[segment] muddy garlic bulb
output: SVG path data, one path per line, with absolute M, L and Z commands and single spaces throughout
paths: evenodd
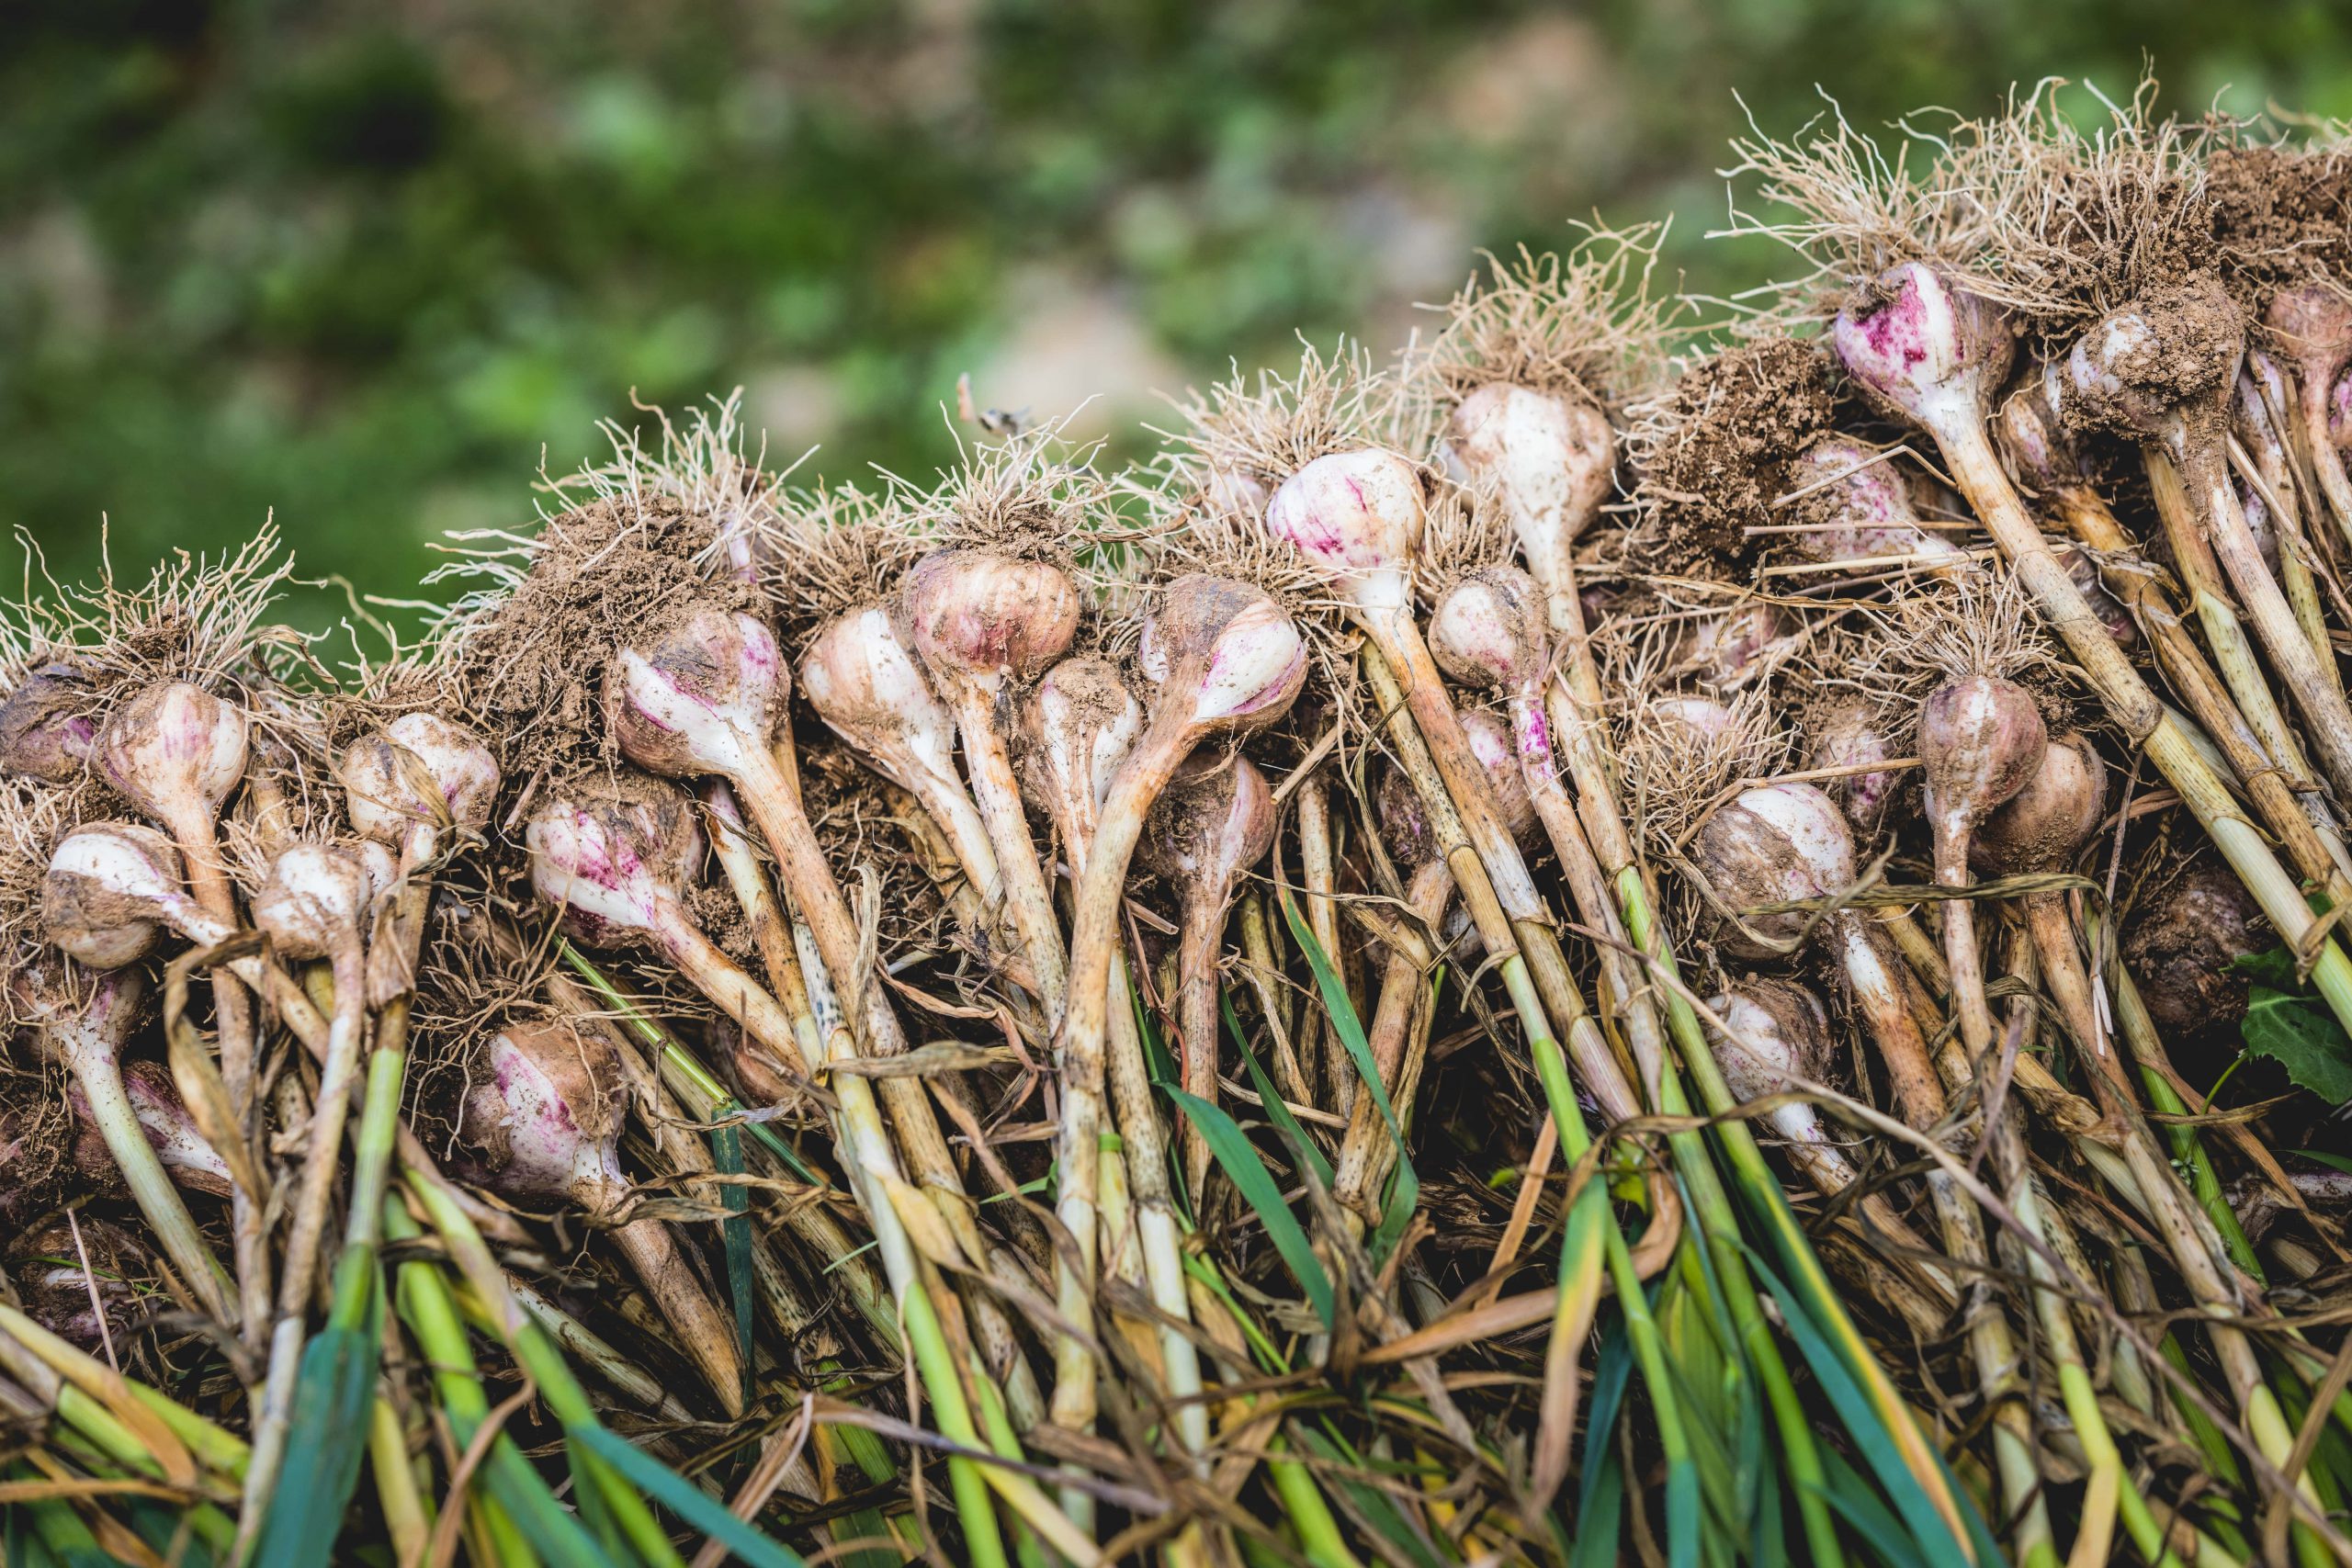
M 525 829 L 535 888 L 562 911 L 565 924 L 583 940 L 599 946 L 625 946 L 642 940 L 661 946 L 684 919 L 682 891 L 703 849 L 690 800 L 674 787 L 624 774 L 610 781 L 591 778 L 550 790 Z
M 1926 263 L 1905 263 L 1881 275 L 1860 301 L 1840 311 L 1830 328 L 1831 344 L 1863 394 L 1884 412 L 1918 423 L 1940 436 L 1960 427 L 1982 425 L 1988 394 L 2005 381 L 2015 353 L 2014 338 L 1998 308 L 1981 297 L 1958 288 Z
M 83 1350 L 96 1354 L 133 1334 L 141 1309 L 140 1292 L 130 1282 L 148 1273 L 141 1248 L 129 1231 L 86 1213 L 70 1224 L 62 1218 L 16 1236 L 8 1247 L 9 1275 L 22 1296 L 22 1310 L 33 1322 Z
M 2251 984 L 2233 961 L 2277 946 L 2278 940 L 2253 897 L 2228 866 L 2199 861 L 2176 878 L 2153 885 L 2147 897 L 2132 908 L 2122 931 L 2120 952 L 2150 1018 L 2165 1038 L 2191 1062 L 2199 1054 L 2234 1052 Z
M 978 808 L 955 768 L 956 723 L 884 608 L 869 605 L 848 611 L 827 623 L 810 641 L 799 662 L 800 687 L 818 714 L 875 772 L 911 794 L 944 831 L 982 904 L 992 908 L 1001 902 L 1004 886 L 997 854 Z
M 345 793 L 347 813 L 354 831 L 368 841 L 404 850 L 416 829 L 451 829 L 478 835 L 486 826 L 502 776 L 496 760 L 473 732 L 426 712 L 406 714 L 349 745 L 338 761 L 337 773 Z
M 1792 1092 L 1796 1079 L 1820 1083 L 1828 1078 L 1834 1059 L 1826 1013 L 1818 998 L 1806 988 L 1786 980 L 1750 976 L 1711 1002 L 1710 1010 L 1726 1028 L 1710 1031 L 1718 1065 L 1733 1098 L 1744 1103 Z M 1808 1164 L 1825 1155 L 1842 1166 L 1844 1157 L 1826 1146 L 1826 1134 L 1814 1105 L 1792 1100 L 1766 1112 L 1766 1120 L 1781 1136 L 1803 1148 L 1799 1162 Z
M 934 552 L 910 567 L 899 589 L 898 614 L 908 644 L 949 692 L 977 691 L 991 700 L 1010 684 L 1026 684 L 1067 652 L 1076 634 L 1082 604 L 1075 583 L 1059 566 L 974 549 Z
M 1723 614 L 1706 616 L 1694 623 L 1682 643 L 1678 667 L 1702 684 L 1717 692 L 1734 690 L 1768 672 L 1788 640 L 1788 626 L 1779 607 L 1762 599 L 1754 599 Z
M 1949 681 L 1932 692 L 1922 705 L 1917 743 L 1928 783 L 1928 817 L 1936 843 L 1939 876 L 1957 876 L 1948 886 L 1964 886 L 1970 838 L 1993 812 L 2023 790 L 2039 770 L 2049 737 L 2032 696 L 2014 682 L 1980 672 Z
M 1883 712 L 1876 703 L 1857 696 L 1832 704 L 1807 725 L 1812 741 L 1806 765 L 1810 769 L 1842 767 L 1889 761 L 1897 755 L 1887 736 Z M 1866 839 L 1876 836 L 1887 808 L 1901 783 L 1901 773 L 1891 772 L 1866 772 L 1823 781 L 1823 788 L 1842 806 L 1857 831 Z
M 1412 565 L 1421 543 L 1425 516 L 1422 478 L 1411 461 L 1388 451 L 1367 448 L 1323 456 L 1307 464 L 1278 488 L 1264 514 L 1267 531 L 1293 544 L 1328 574 L 1334 588 L 1358 610 L 1374 618 L 1409 613 Z
M 243 707 L 188 682 L 173 682 L 144 689 L 117 711 L 98 739 L 98 761 L 107 781 L 145 816 L 164 823 L 185 840 L 184 825 L 201 824 L 206 834 L 243 776 L 248 757 L 249 724 Z
M 800 688 L 820 718 L 885 777 L 921 798 L 934 780 L 955 781 L 955 723 L 910 652 L 899 639 L 885 609 L 870 604 L 834 617 L 812 637 L 799 663 Z
M 52 660 L 31 671 L 0 705 L 0 771 L 55 784 L 69 784 L 82 776 L 95 752 L 99 730 L 87 713 L 95 695 L 88 673 L 69 660 Z
M 304 843 L 289 850 L 276 861 L 270 879 L 253 901 L 254 925 L 266 934 L 281 953 L 301 961 L 340 957 L 358 943 L 381 867 L 372 874 L 368 862 L 356 848 Z
M 605 673 L 604 700 L 608 728 L 624 757 L 652 773 L 671 778 L 714 774 L 731 778 L 758 764 L 749 750 L 766 746 L 782 721 L 791 684 L 785 662 L 770 629 L 758 616 L 691 603 L 662 626 L 616 649 Z
M 1979 826 L 1968 848 L 1971 864 L 1983 874 L 1999 875 L 2058 869 L 2065 865 L 2097 829 L 2105 810 L 2105 766 L 2086 736 L 2070 730 L 2050 738 L 2036 770 L 2023 786 Z
M 96 969 L 116 969 L 133 963 L 152 951 L 164 929 L 204 918 L 182 888 L 180 858 L 172 841 L 155 829 L 130 823 L 85 824 L 59 841 L 43 885 L 43 923 L 52 941 L 68 955 Z
M 1849 827 L 1834 801 L 1812 784 L 1786 784 L 1747 789 L 1708 818 L 1690 840 L 1690 856 L 1718 897 L 1734 911 L 1747 911 L 1759 906 L 1836 896 L 1854 884 L 1855 868 Z M 1722 922 L 1713 938 L 1727 953 L 1750 960 L 1783 956 L 1804 935 L 1811 916 L 1805 911 L 1742 914 L 1742 925 Z
M 1802 496 L 1794 510 L 1826 525 L 1790 536 L 1798 554 L 1816 562 L 1925 556 L 1960 560 L 1965 553 L 1924 528 L 1899 470 L 1875 449 L 1848 437 L 1833 434 L 1816 440 L 1790 463 L 1789 489 Z

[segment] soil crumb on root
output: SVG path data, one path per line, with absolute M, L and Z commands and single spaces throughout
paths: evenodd
M 603 501 L 551 519 L 535 542 L 528 567 L 509 592 L 458 632 L 442 678 L 447 698 L 474 716 L 478 729 L 501 748 L 510 789 L 536 773 L 565 773 L 594 762 L 611 762 L 601 714 L 600 684 L 606 661 L 616 643 L 654 626 L 688 594 L 731 609 L 755 609 L 760 596 L 747 583 L 709 578 L 693 564 L 717 536 L 713 521 L 663 498 Z
M 2247 291 L 2258 297 L 2306 279 L 2344 276 L 2352 267 L 2352 159 L 2335 152 L 2303 152 L 2272 147 L 2222 148 L 2212 153 L 2206 172 L 2213 235 L 2233 274 Z
M 1658 414 L 1647 440 L 1642 497 L 1655 517 L 1645 551 L 1657 569 L 1716 574 L 1723 565 L 1750 553 L 1741 529 L 1775 521 L 1770 503 L 1783 491 L 1784 465 L 1813 440 L 1838 426 L 1841 400 L 1837 369 L 1823 344 L 1782 335 L 1728 349 L 1686 372 Z

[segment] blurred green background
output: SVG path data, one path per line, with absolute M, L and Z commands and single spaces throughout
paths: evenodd
M 1770 272 L 1770 248 L 1702 240 L 1724 212 L 1723 151 L 1743 111 L 1784 134 L 1818 108 L 1815 84 L 1866 126 L 1923 104 L 1982 113 L 2013 84 L 2060 74 L 2123 93 L 2152 59 L 2172 107 L 2352 113 L 2352 39 L 2337 6 L 2169 0 L 1600 0 L 1586 6 L 1269 0 L 805 0 L 768 6 L 463 0 L 289 5 L 223 0 L 0 0 L 0 524 L 27 529 L 61 579 L 96 570 L 103 516 L 119 571 L 242 538 L 273 508 L 302 566 L 394 597 L 412 592 L 445 528 L 527 525 L 537 468 L 568 468 L 599 447 L 595 420 L 740 387 L 774 457 L 822 444 L 808 472 L 929 474 L 952 450 L 940 407 L 968 369 L 982 402 L 1047 417 L 1097 394 L 1083 427 L 1131 431 L 1161 390 L 1289 355 L 1291 333 L 1359 333 L 1384 353 L 1468 273 L 1476 247 L 1559 243 L 1568 219 L 1676 217 L 1668 261 L 1697 289 L 1722 291 Z M 341 595 L 312 594 L 298 614 L 324 625 Z

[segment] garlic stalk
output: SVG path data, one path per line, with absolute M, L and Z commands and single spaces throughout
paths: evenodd
M 954 767 L 956 724 L 913 655 L 900 639 L 886 609 L 868 604 L 835 616 L 812 637 L 798 663 L 800 688 L 820 717 L 875 771 L 915 797 L 945 833 L 983 908 L 996 919 L 1004 916 L 1004 883 L 989 829 Z
M 207 1244 L 143 1127 L 127 1083 L 120 1055 L 137 1025 L 142 981 L 136 967 L 112 967 L 78 985 L 51 959 L 19 971 L 9 983 L 19 1010 L 33 1019 L 36 1039 L 43 1054 L 61 1063 L 74 1080 L 115 1168 L 171 1262 L 198 1301 L 223 1322 L 234 1322 L 234 1308 L 222 1288 L 226 1274 Z
M 782 726 L 791 679 L 769 626 L 756 617 L 689 598 L 663 624 L 616 649 L 605 671 L 605 701 L 608 728 L 624 757 L 666 778 L 720 778 L 731 785 L 767 843 L 796 912 L 808 923 L 828 972 L 855 987 L 859 1040 L 873 1055 L 902 1055 L 908 1047 L 895 1011 L 866 955 L 865 939 L 802 807 L 797 783 L 787 770 L 788 731 Z M 970 1262 L 995 1270 L 998 1252 L 983 1237 L 923 1085 L 910 1077 L 883 1077 L 876 1092 L 888 1110 L 911 1173 Z M 999 1366 L 1016 1362 L 1019 1352 L 992 1301 L 976 1306 L 975 1325 Z M 789 1047 L 790 1027 L 771 1015 L 763 1026 Z M 796 1047 L 776 1054 L 805 1075 Z
M 2312 283 L 2279 291 L 2267 305 L 2264 323 L 2283 352 L 2294 362 L 2301 395 L 2297 401 L 2305 444 L 2324 500 L 2348 539 L 2352 539 L 2352 481 L 2330 428 L 2330 402 L 2347 363 L 2352 361 L 2352 302 L 2347 302 L 2337 286 Z
M 1246 757 L 1212 748 L 1198 751 L 1179 769 L 1148 816 L 1145 831 L 1148 860 L 1175 886 L 1182 912 L 1179 953 L 1179 1022 L 1182 1043 L 1181 1076 L 1185 1090 L 1212 1104 L 1218 1099 L 1220 957 L 1227 918 L 1242 874 L 1270 850 L 1276 823 L 1272 794 L 1261 773 Z M 1205 1141 L 1188 1122 L 1183 1145 L 1186 1183 L 1197 1207 L 1203 1201 L 1211 1159 Z
M 1812 784 L 1784 784 L 1747 789 L 1708 818 L 1692 839 L 1690 858 L 1703 874 L 1712 897 L 1735 910 L 1780 902 L 1835 897 L 1856 881 L 1849 828 L 1833 802 Z M 1904 1120 L 1916 1130 L 1934 1134 L 1946 1121 L 1948 1102 L 1881 937 L 1851 909 L 1830 909 L 1819 919 L 1847 977 L 1849 993 L 1873 1043 Z M 1980 1312 L 1970 1320 L 1969 1338 L 1979 1385 L 1995 1422 L 1995 1451 L 2006 1506 L 2018 1516 L 2021 1552 L 2050 1540 L 2050 1528 L 2032 1446 L 2031 1425 L 2017 1374 L 2018 1352 L 2006 1320 L 1996 1313 Z M 1983 1269 L 1990 1260 L 1980 1218 L 1973 1203 L 1939 1166 L 1927 1176 L 1949 1255 L 1963 1271 Z M 1807 932 L 1811 915 L 1792 910 L 1726 922 L 1717 940 L 1727 952 L 1750 959 L 1782 955 Z
M 2352 707 L 2324 671 L 2282 591 L 2266 566 L 2229 477 L 2225 402 L 2233 390 L 2243 349 L 2233 306 L 2214 284 L 2175 299 L 2116 311 L 2093 325 L 2075 344 L 2067 360 L 2068 390 L 2101 419 L 2134 432 L 2165 455 L 2180 477 L 2204 538 L 2228 578 L 2281 682 L 2307 721 L 2306 734 L 2336 791 L 2352 795 Z M 2178 388 L 2169 379 L 2186 358 L 2202 383 Z
M 2026 785 L 2040 768 L 2048 733 L 2030 694 L 2011 681 L 1975 672 L 1943 682 L 1921 705 L 1917 743 L 1927 779 L 1927 812 L 1933 842 L 1936 879 L 1945 888 L 1964 889 L 1970 886 L 1969 844 L 1977 826 Z M 1957 897 L 1940 902 L 1941 931 L 1962 1039 L 1972 1058 L 1982 1064 L 1992 1044 L 1992 1026 L 1975 933 L 1973 900 Z
M 101 773 L 141 814 L 162 825 L 177 847 L 195 901 L 229 933 L 239 922 L 236 893 L 219 852 L 217 828 L 220 813 L 243 775 L 248 759 L 250 722 L 240 705 L 185 681 L 146 686 L 116 710 L 97 739 L 96 759 Z M 232 1112 L 249 1125 L 257 1035 L 254 1003 L 233 977 L 216 974 L 213 983 L 220 1074 Z M 269 1315 L 269 1260 L 259 1207 L 264 1194 L 238 1191 L 232 1200 L 242 1331 L 257 1347 Z
M 1080 607 L 1076 583 L 1058 566 L 973 549 L 937 551 L 910 567 L 898 591 L 898 611 L 908 643 L 922 660 L 955 712 L 973 793 L 990 838 L 1004 883 L 1007 916 L 1030 961 L 1049 1021 L 1058 1021 L 1065 1010 L 1069 962 L 1046 876 L 1029 829 L 1003 728 L 1019 689 L 1065 654 L 1076 634 Z
M 268 882 L 254 901 L 254 921 L 282 954 L 300 960 L 329 960 L 335 991 L 329 1044 L 309 1126 L 302 1168 L 296 1191 L 259 1413 L 254 1423 L 253 1453 L 245 1479 L 245 1516 L 257 1521 L 266 1514 L 284 1459 L 311 1303 L 347 1113 L 356 1083 L 367 1023 L 365 921 L 375 890 L 365 859 L 353 850 L 316 844 L 297 846 L 277 859 Z
M 1110 782 L 1080 879 L 1072 925 L 1069 1004 L 1062 1027 L 1063 1099 L 1057 1145 L 1060 1181 L 1057 1212 L 1084 1260 L 1083 1278 L 1092 1278 L 1105 1042 L 1114 966 L 1120 946 L 1118 919 L 1128 868 L 1148 812 L 1186 757 L 1210 739 L 1246 735 L 1280 720 L 1306 682 L 1306 649 L 1297 627 L 1272 598 L 1245 582 L 1191 574 L 1169 582 L 1143 632 L 1137 660 L 1159 674 L 1145 728 Z M 1057 1365 L 1057 1418 L 1068 1424 L 1091 1419 L 1093 1409 L 1091 1358 Z M 1080 1325 L 1091 1320 L 1084 1284 L 1066 1278 L 1057 1304 Z
M 1175 1418 L 1187 1448 L 1198 1455 L 1209 1441 L 1208 1408 L 1197 1399 L 1202 1388 L 1198 1351 L 1183 1328 L 1192 1320 L 1178 1224 L 1170 1187 L 1169 1155 L 1141 1043 L 1123 943 L 1112 954 L 1106 1076 L 1136 1218 L 1136 1237 L 1147 1287 L 1165 1322 L 1158 1327 L 1159 1352 L 1170 1399 L 1182 1401 Z M 1076 658 L 1057 664 L 1034 686 L 1022 709 L 1023 777 L 1030 795 L 1054 823 L 1075 885 L 1082 885 L 1110 786 L 1145 726 L 1144 711 L 1114 665 L 1098 658 Z

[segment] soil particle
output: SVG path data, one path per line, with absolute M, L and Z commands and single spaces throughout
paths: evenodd
M 2271 147 L 2217 149 L 2208 163 L 2206 176 L 2212 234 L 2236 285 L 2256 300 L 2282 287 L 2312 278 L 2341 278 L 2352 270 L 2352 161 L 2339 152 L 2306 152 Z
M 1842 398 L 1835 365 L 1826 348 L 1817 342 L 1778 336 L 1729 349 L 1688 371 L 1670 398 L 1640 488 L 1657 520 L 1645 550 L 1657 570 L 1721 575 L 1725 565 L 1750 553 L 1742 528 L 1778 521 L 1770 503 L 1784 491 L 1784 466 L 1798 451 L 1839 423 Z

